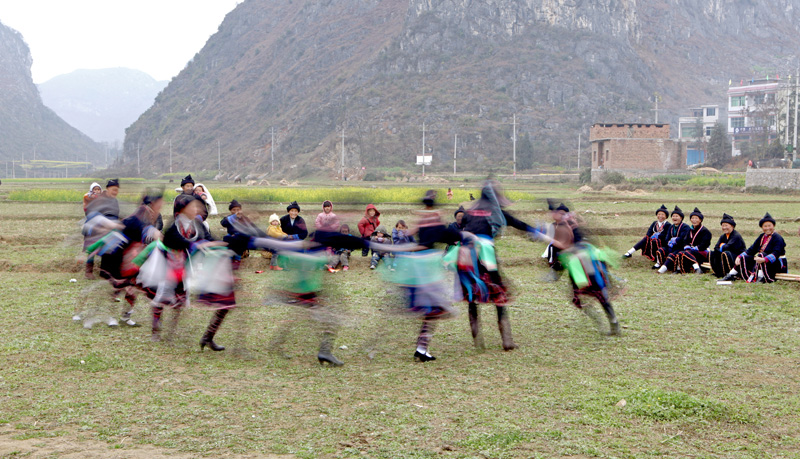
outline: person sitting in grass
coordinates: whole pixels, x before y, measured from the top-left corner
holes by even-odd
[[[684,214],[680,208],[676,205],[671,214],[671,218],[672,222],[670,226],[664,229],[661,234],[661,247],[656,250],[656,261],[652,269],[659,269],[659,272],[669,255],[674,252],[680,251],[683,246],[677,242],[686,237],[690,230],[689,225],[683,223],[684,218]]]
[[[370,241],[381,244],[392,244],[392,239],[388,235],[386,228],[382,225],[379,225],[372,234]],[[377,268],[379,261],[389,254],[386,252],[377,251],[373,250],[372,255],[370,267],[373,270]]]
[[[220,223],[227,231],[227,235],[222,240],[228,242],[238,234],[244,234],[253,237],[267,237],[266,233],[257,227],[254,222],[242,213],[242,206],[235,198],[229,205],[230,214],[222,219]],[[238,269],[241,259],[247,257],[248,253],[247,248],[237,244],[231,244],[230,247],[234,252],[233,263],[234,270]]]
[[[630,258],[636,251],[641,250],[643,255],[652,261],[656,261],[656,252],[661,246],[661,241],[660,236],[662,232],[668,229],[670,225],[667,221],[668,209],[662,204],[660,208],[656,210],[656,221],[652,222],[645,236],[623,255],[626,258]]]
[[[269,227],[266,235],[274,239],[285,240],[295,239],[283,231],[282,228],[281,222],[277,214],[272,214],[269,218]],[[283,269],[278,266],[277,259],[278,259],[277,254],[273,252],[270,263],[270,269],[279,271]]]
[[[722,234],[710,254],[709,259],[712,270],[716,277],[723,277],[732,270],[734,269],[736,257],[745,251],[747,247],[741,235],[735,230],[736,222],[730,215],[724,213],[721,222]]]
[[[327,231],[338,231],[340,226],[339,218],[332,210],[333,206],[331,201],[327,200],[323,202],[323,211],[316,216],[315,225],[316,230]]]
[[[280,218],[280,224],[282,231],[295,240],[304,240],[308,237],[308,232],[306,224],[303,218],[299,215],[300,211],[300,207],[296,201],[293,201],[287,208],[287,215]]]
[[[332,255],[329,258],[328,270],[334,272],[340,264],[342,271],[349,271],[349,263],[350,255],[352,250],[348,248],[338,248],[334,247]],[[342,224],[339,228],[338,232],[343,235],[350,235],[350,227],[346,224]]]
[[[668,256],[664,265],[659,269],[659,273],[663,273],[669,270],[674,270],[675,273],[685,273],[691,270],[697,274],[703,274],[700,264],[708,261],[708,251],[712,238],[711,232],[702,224],[704,217],[699,209],[696,207],[690,215],[690,219],[692,226],[685,238],[678,240],[676,244],[677,247],[683,247],[678,251],[674,251]]]
[[[374,204],[368,204],[366,208],[364,217],[359,221],[358,225],[359,233],[366,243],[368,239],[370,239],[376,228],[381,224],[379,219],[380,213],[377,209]],[[365,257],[369,254],[369,249],[365,248],[362,251],[362,256]]]
[[[776,281],[775,274],[787,272],[786,261],[784,257],[786,244],[781,235],[775,232],[775,219],[767,212],[759,222],[762,232],[748,249],[736,258],[735,267],[722,280],[734,281],[739,276],[748,283],[757,282],[764,283]]]

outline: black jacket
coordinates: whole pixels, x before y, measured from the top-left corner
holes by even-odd
[[[761,253],[766,257],[771,255],[775,258],[772,262],[776,261],[781,256],[785,255],[785,249],[786,245],[782,236],[777,233],[773,233],[771,238],[762,252],[761,248],[761,243],[766,234],[763,233],[758,236],[752,245],[746,250],[746,254],[750,256],[754,256]]]
[[[684,239],[691,229],[690,225],[683,223],[677,225],[669,224],[669,227],[662,231],[660,238],[662,241],[662,247],[669,253],[682,250],[685,244],[681,244],[681,240]],[[668,244],[673,237],[677,238],[675,243],[671,249]]]
[[[213,241],[214,239],[199,219],[194,219],[193,222],[194,229],[197,233],[197,238],[192,241],[189,240],[182,235],[179,229],[177,221],[176,221],[165,231],[163,241],[164,245],[173,250],[182,251],[191,251],[194,245],[199,242],[208,241]]]
[[[280,218],[281,229],[285,233],[290,236],[297,235],[300,240],[304,240],[308,236],[308,232],[306,224],[303,218],[298,215],[294,222],[294,225],[291,224],[291,220],[288,214]]]
[[[649,238],[650,237],[658,232],[658,222],[657,220],[652,223],[648,229],[646,236]],[[661,230],[661,232],[663,232],[667,230],[671,225],[671,224],[666,221],[665,221]]]
[[[698,251],[704,251],[708,249],[712,240],[712,233],[704,226],[702,225],[698,228],[691,228],[684,238],[678,240],[676,245],[678,251],[683,250],[687,246],[697,247]]]
[[[735,229],[728,235],[722,234],[713,249],[716,252],[730,252],[734,257],[739,255],[747,249],[744,241],[740,234]]]
[[[492,237],[492,229],[485,211],[480,210],[474,210],[470,209],[465,211],[462,221],[463,230],[478,235],[483,235]],[[507,225],[523,231],[530,231],[530,226],[524,222],[517,219],[503,209],[503,215]]]

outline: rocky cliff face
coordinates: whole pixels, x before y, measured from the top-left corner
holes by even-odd
[[[95,70],[77,70],[68,74],[55,77],[39,85],[39,89],[43,102],[63,119],[96,141],[113,143],[123,141],[125,129],[152,105],[156,95],[167,85],[166,81],[159,82],[143,72],[137,70],[122,68],[111,68]]]
[[[561,152],[574,150],[578,134],[595,122],[652,122],[651,99],[656,92],[662,96],[660,121],[676,120],[679,110],[704,103],[724,104],[728,79],[782,73],[796,64],[800,47],[800,0],[415,0],[327,0],[321,1],[247,0],[228,15],[219,30],[180,75],[172,81],[149,111],[127,131],[126,151],[137,142],[144,145],[149,168],[164,170],[169,139],[173,144],[174,169],[217,169],[217,140],[223,152],[223,170],[232,173],[270,170],[270,126],[277,132],[275,169],[300,175],[325,170],[333,173],[339,168],[341,129],[346,129],[345,164],[353,175],[362,167],[411,166],[415,155],[421,152],[422,123],[426,122],[426,146],[434,158],[433,168],[450,169],[455,134],[458,138],[460,165],[484,169],[501,167],[511,160],[512,115],[516,114],[518,134],[532,137],[539,160],[555,161]]]
[[[37,89],[32,80],[30,70],[32,61],[29,49],[20,34],[0,23],[0,161],[31,159],[35,148],[37,159],[83,161],[87,156],[90,160],[98,160],[102,153],[101,148],[85,135],[62,120],[54,112],[43,105]]]

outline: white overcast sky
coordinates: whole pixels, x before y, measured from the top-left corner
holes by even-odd
[[[217,30],[224,18],[241,0],[0,0],[0,22],[20,32],[30,48],[33,60],[32,75],[34,83],[42,83],[58,75],[69,73],[78,69],[96,69],[124,67],[143,71],[158,80],[168,80],[177,75]]]

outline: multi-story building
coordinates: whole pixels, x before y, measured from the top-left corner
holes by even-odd
[[[739,86],[731,86],[728,90],[728,131],[732,141],[732,156],[737,156],[741,154],[743,144],[747,142],[757,142],[762,145],[767,145],[778,138],[777,120],[781,113],[781,104],[779,100],[784,90],[781,82],[774,79],[753,79],[748,81],[742,81]]]
[[[712,131],[719,119],[720,114],[719,105],[702,105],[702,106],[690,109],[691,116],[679,117],[678,132],[678,136],[679,140],[691,143],[701,139],[707,141],[710,139]],[[705,162],[705,153],[704,149],[690,145],[687,149],[687,165],[692,165]]]
[[[718,122],[720,112],[719,105],[703,105],[699,107],[690,109],[691,116],[679,117],[678,138],[685,141],[692,141],[702,137],[706,140],[711,137],[711,132],[714,126]],[[698,127],[703,131],[698,133]]]

